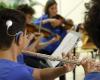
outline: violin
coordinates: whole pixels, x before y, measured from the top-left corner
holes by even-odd
[[[57,19],[61,21],[61,25],[60,25],[56,27],[63,28],[65,29],[66,25],[66,21],[62,16],[58,15],[54,16],[51,18]]]
[[[26,24],[26,28],[27,34],[34,33],[35,32],[39,32],[39,26],[37,26],[33,24]],[[54,33],[53,33],[49,30],[45,28],[41,27],[41,33],[45,34],[44,35],[44,37],[49,37],[50,35],[54,35]]]
[[[73,21],[71,20],[73,19],[69,19],[65,20],[61,15],[55,15],[57,16],[53,16],[52,18],[57,19],[61,21],[61,25],[57,26],[58,27],[65,29],[68,29],[74,25]]]

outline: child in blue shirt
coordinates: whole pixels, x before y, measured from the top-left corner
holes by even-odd
[[[49,30],[54,34],[59,36],[61,38],[59,40],[54,43],[50,44],[46,47],[40,50],[40,52],[50,55],[54,52],[57,47],[58,47],[62,40],[65,36],[67,33],[67,29],[65,28],[66,26],[66,20],[61,16],[57,13],[57,2],[54,0],[48,0],[46,3],[44,12],[45,14],[41,16],[41,17],[35,20],[34,23],[35,24],[39,26],[41,23],[42,27],[43,27]],[[42,37],[41,42],[46,42],[53,38],[54,36],[55,35],[51,35],[47,38],[43,38]]]
[[[24,65],[22,65],[12,61],[4,59],[0,59],[0,80],[34,80],[32,76],[33,70],[33,68],[30,68]]]
[[[0,26],[1,24],[0,29],[0,80],[34,80],[33,75],[32,77],[33,69],[33,68],[17,63],[16,57],[17,58],[17,54],[15,53],[19,52],[19,51],[21,48],[20,46],[19,50],[17,50],[19,48],[14,46],[21,45],[18,43],[19,35],[22,35],[24,30],[25,21],[25,17],[24,17],[23,13],[19,12],[20,11],[16,11],[9,9],[3,9],[1,10],[0,11]],[[13,48],[16,48],[16,51],[15,49]],[[16,55],[16,56],[12,56],[15,55]],[[15,43],[17,44],[14,44]]]
[[[23,49],[25,49],[25,48],[29,43],[28,44],[29,40],[27,39],[26,32],[23,30],[25,30],[25,26],[26,22],[25,21],[25,17],[23,13],[19,11],[11,9],[1,9],[0,12],[0,80],[52,80],[61,75],[74,69],[75,67],[75,65],[69,64],[65,64],[64,66],[53,68],[38,69],[34,68],[34,69],[23,64],[18,63],[17,60],[17,56],[21,54]],[[67,55],[65,58],[68,57]],[[70,58],[70,57],[68,58],[69,60]],[[74,56],[70,56],[72,57]]]

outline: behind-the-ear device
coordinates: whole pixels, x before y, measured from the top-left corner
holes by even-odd
[[[19,37],[19,36],[24,32],[20,31],[14,34],[13,35],[9,33],[9,28],[12,27],[13,23],[12,20],[7,20],[6,22],[7,30],[7,34],[10,36],[15,36],[15,41],[18,45]]]
[[[12,26],[12,24],[13,24],[11,20],[7,20],[6,23],[7,29],[10,29],[8,28]]]
[[[7,31],[7,35],[12,36],[15,36],[15,34],[13,35],[10,33],[9,32],[9,28],[12,27],[13,23],[12,20],[8,20],[6,21]]]

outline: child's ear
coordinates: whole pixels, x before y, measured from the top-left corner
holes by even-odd
[[[23,32],[21,31],[17,33],[16,34],[15,41],[18,46],[23,35]]]
[[[23,45],[24,39],[23,41],[24,37],[24,34],[22,32],[19,36],[18,45],[21,46]]]

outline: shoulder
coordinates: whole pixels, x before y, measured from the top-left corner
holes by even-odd
[[[26,66],[18,63],[6,60],[0,60],[0,80],[3,78],[5,80],[5,79],[10,80],[33,80],[33,79],[32,75],[28,69],[27,67],[26,69]]]
[[[38,18],[34,20],[34,24],[40,23],[42,19],[43,20],[50,18],[47,16],[49,15],[44,15],[46,14],[43,15]]]
[[[33,80],[33,79],[32,75],[28,69],[28,68],[23,65],[17,64],[19,65],[13,66],[13,67],[10,72],[9,74],[9,78],[11,75],[11,79],[14,80]]]
[[[45,19],[49,18],[48,15],[45,14],[40,17],[40,18]]]
[[[92,72],[86,75],[84,80],[99,80],[100,78],[100,72]]]

